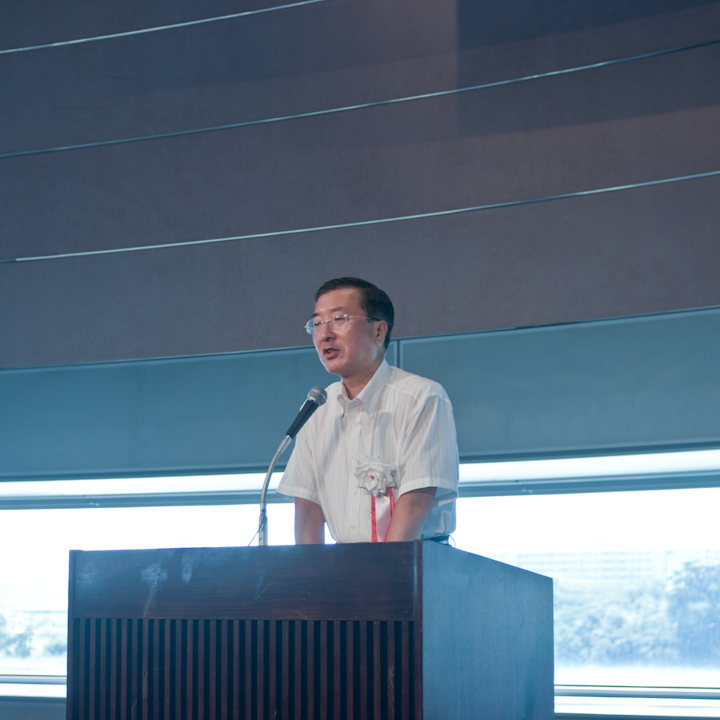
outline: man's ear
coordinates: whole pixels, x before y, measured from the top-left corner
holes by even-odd
[[[384,343],[385,338],[387,334],[387,321],[381,320],[377,328],[376,339],[377,344],[380,345]]]

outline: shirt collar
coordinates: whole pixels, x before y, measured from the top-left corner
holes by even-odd
[[[345,392],[344,385],[340,381],[340,390],[337,396],[341,406],[341,416],[344,414],[350,402],[359,402],[363,405],[367,413],[372,413],[379,400],[379,397],[383,387],[391,372],[391,368],[384,358],[381,364],[370,380],[357,396],[351,401],[350,401]]]

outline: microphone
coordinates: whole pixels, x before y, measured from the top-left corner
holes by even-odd
[[[258,529],[258,546],[267,546],[267,529],[266,494],[273,469],[277,460],[318,407],[326,403],[327,395],[325,389],[319,386],[314,386],[308,393],[307,398],[287,432],[276,452],[267,471],[261,491],[260,502],[260,515]]]
[[[327,396],[325,389],[319,386],[315,386],[309,391],[305,402],[299,411],[297,416],[286,433],[287,437],[294,439],[297,434],[311,416],[319,407],[325,403]]]

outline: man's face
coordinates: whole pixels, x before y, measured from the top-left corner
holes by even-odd
[[[366,315],[360,301],[360,291],[354,288],[347,288],[332,291],[320,296],[316,304],[313,319],[321,321],[329,320],[336,316],[346,314],[351,318],[345,327],[341,328],[336,325],[329,327],[325,322],[313,333],[313,341],[321,361],[328,371],[347,380],[362,379],[367,375],[373,373],[384,354],[383,345],[387,325],[383,322],[370,322],[365,319]]]

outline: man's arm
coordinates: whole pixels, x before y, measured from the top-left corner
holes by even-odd
[[[428,487],[409,491],[403,494],[397,501],[394,508],[386,540],[387,542],[396,541],[408,541],[420,539],[426,519],[435,504],[436,487]]]
[[[304,498],[295,497],[295,540],[296,544],[324,544],[325,540],[325,519],[323,511],[320,505]]]

